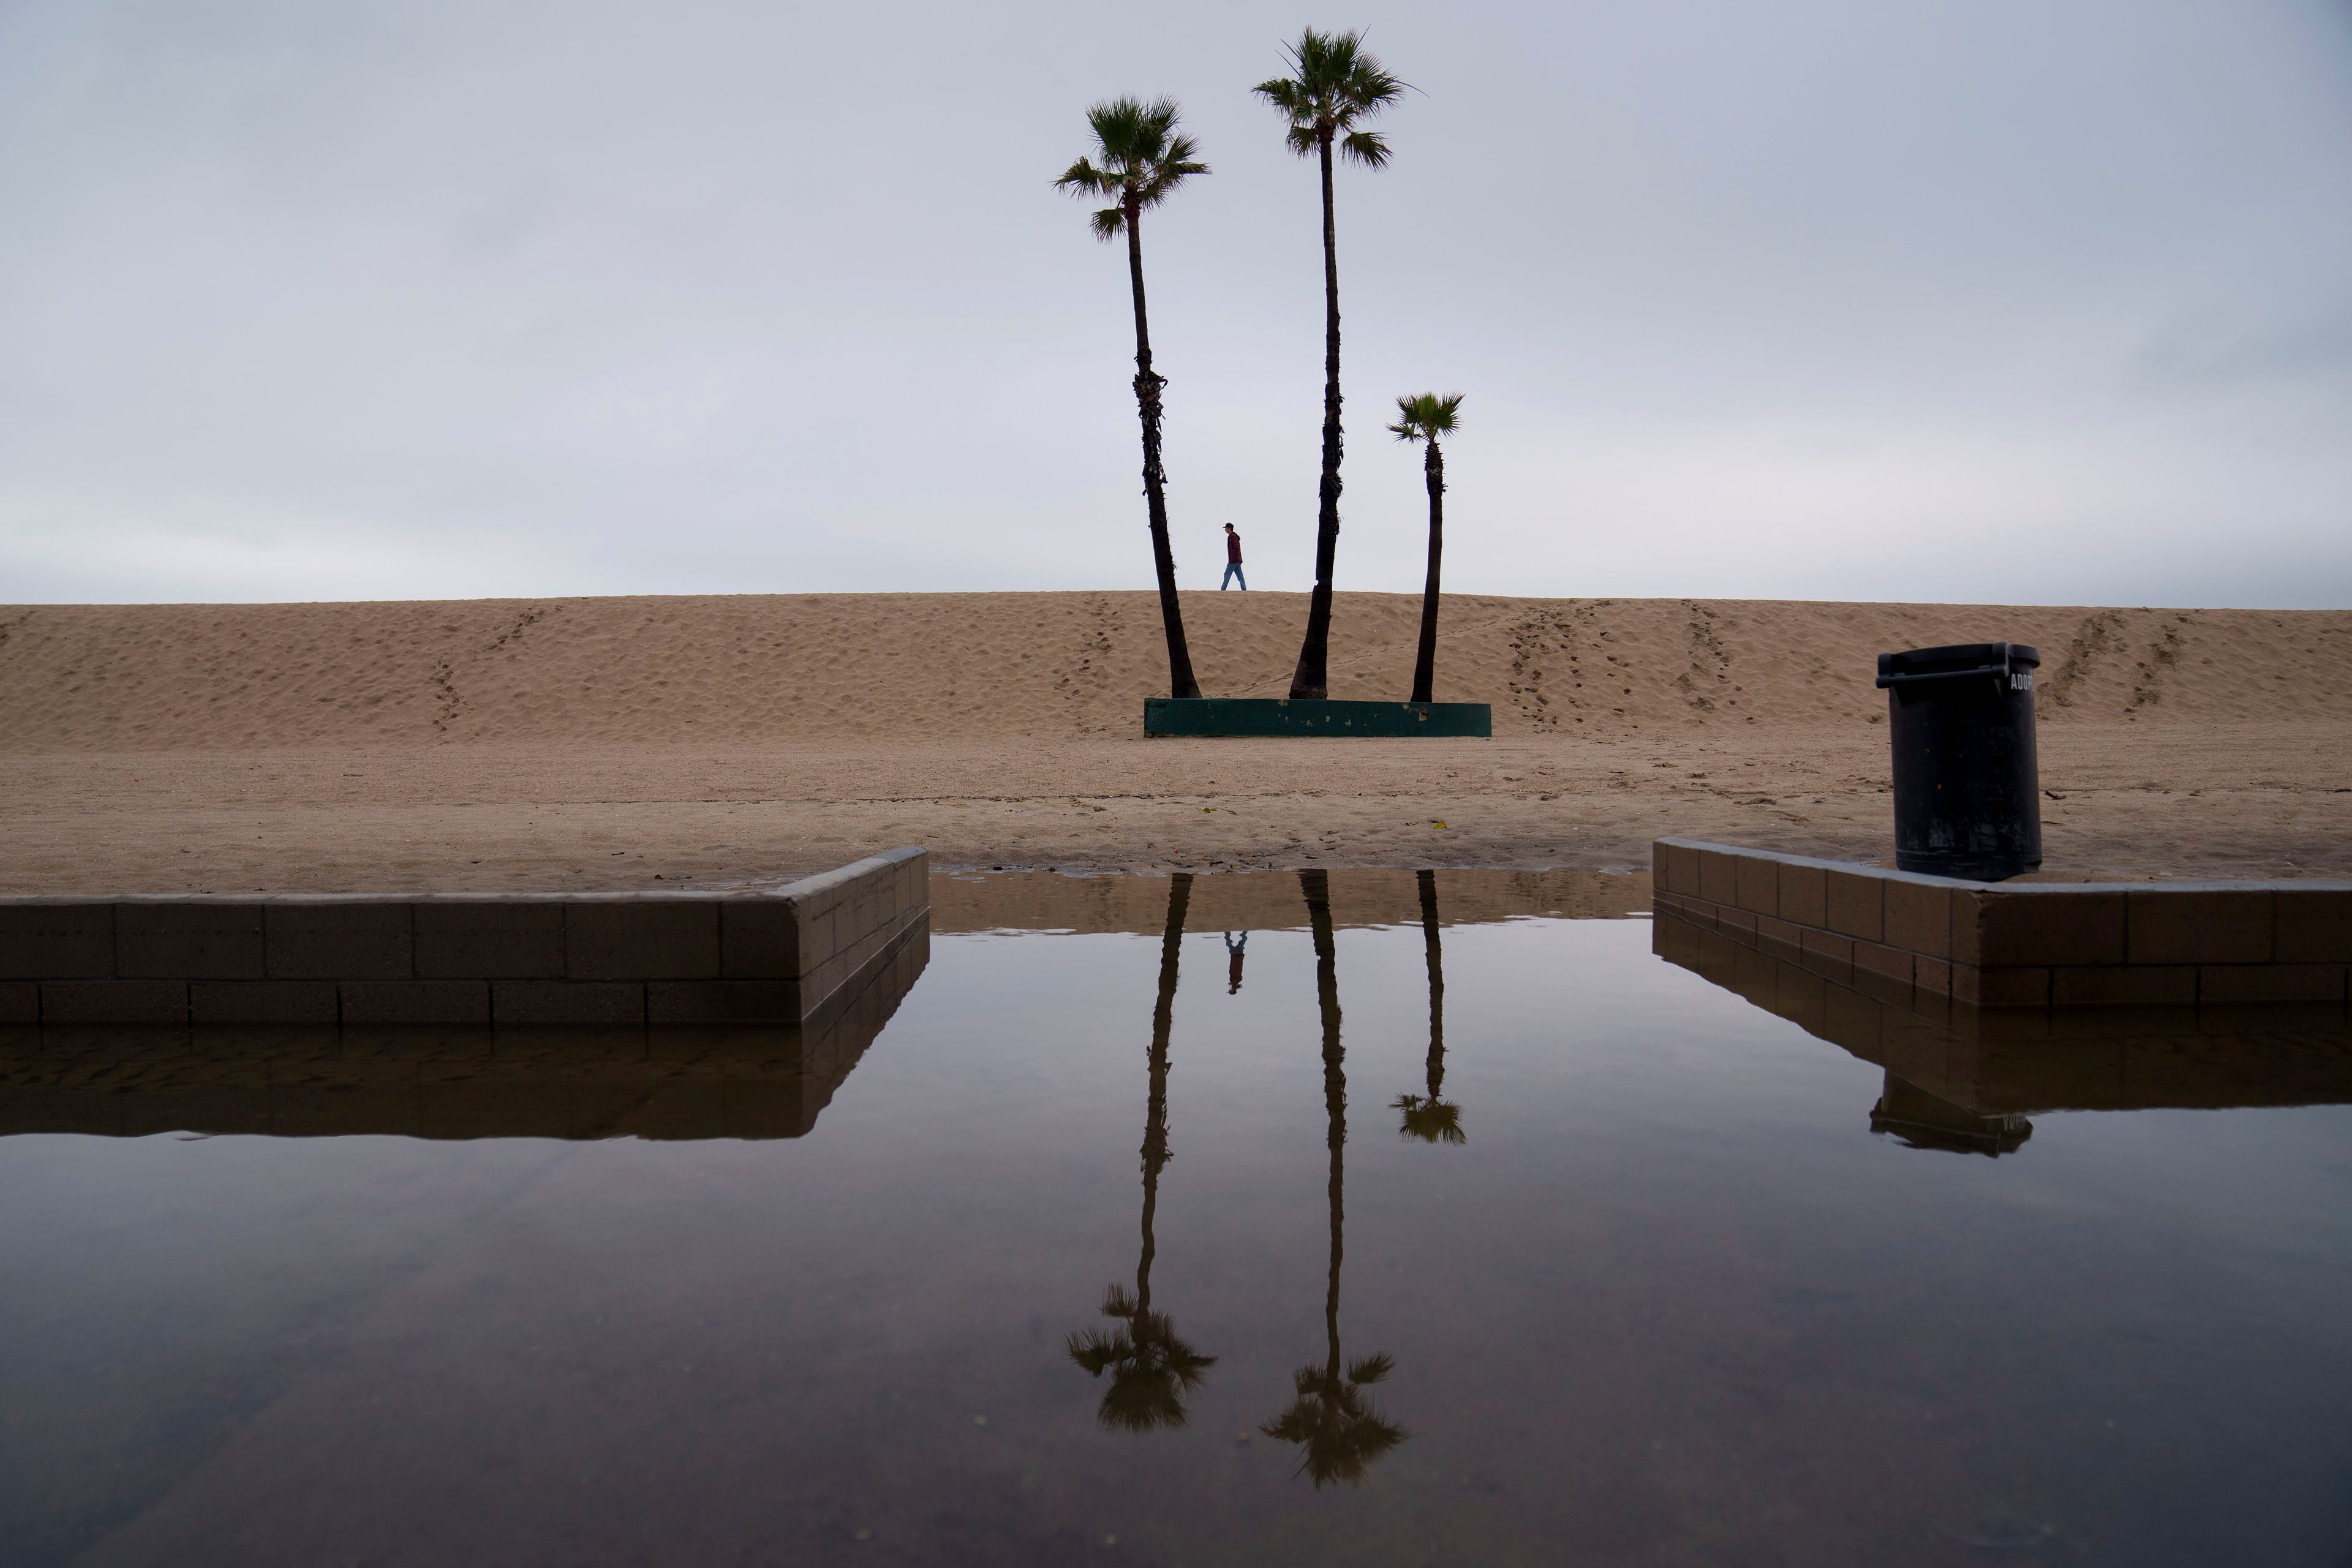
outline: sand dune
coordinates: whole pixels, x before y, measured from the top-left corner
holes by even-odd
[[[1139,593],[671,597],[317,605],[17,607],[0,611],[0,747],[14,751],[413,747],[422,745],[762,743],[810,739],[1126,736],[1139,733],[1142,698],[1164,691],[1164,656],[1154,597]],[[1866,723],[1884,708],[1871,683],[1877,651],[1949,641],[2007,639],[2043,649],[2043,721],[2334,721],[2352,718],[2352,613],[1447,597],[1437,696],[1494,702],[1498,734]],[[1222,696],[1285,692],[1306,608],[1301,595],[1192,593],[1183,604],[1203,689]],[[1418,597],[1341,594],[1335,613],[1332,695],[1401,699],[1410,683]]]
[[[593,887],[750,880],[808,871],[894,842],[925,842],[941,868],[1642,867],[1650,837],[1672,831],[1868,858],[1887,848],[1885,700],[1871,685],[1877,651],[1937,642],[2003,638],[2038,644],[2051,876],[2347,873],[2352,858],[2352,613],[1448,597],[1437,694],[1495,704],[1494,742],[1144,742],[1139,710],[1166,678],[1155,600],[1144,593],[692,597],[214,606],[20,606],[0,610],[0,889],[16,891]],[[1283,692],[1306,610],[1302,595],[1194,593],[1183,601],[1203,686],[1213,694]],[[1334,695],[1397,698],[1409,681],[1417,598],[1342,594],[1335,617]]]

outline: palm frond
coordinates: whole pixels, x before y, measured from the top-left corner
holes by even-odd
[[[1399,1136],[1426,1142],[1456,1145],[1466,1144],[1466,1133],[1462,1127],[1460,1107],[1433,1098],[1404,1094],[1391,1105],[1402,1114]]]
[[[1456,430],[1458,423],[1458,412],[1464,398],[1464,394],[1440,395],[1426,393],[1398,396],[1399,422],[1385,427],[1402,440],[1431,440]]]
[[[1339,142],[1344,155],[1370,168],[1378,169],[1385,166],[1391,160],[1391,152],[1384,137],[1370,132],[1353,132]]]
[[[1392,1357],[1383,1352],[1349,1363],[1347,1375],[1350,1384],[1360,1385],[1375,1384],[1383,1380],[1394,1370],[1395,1363]]]
[[[1276,78],[1259,83],[1250,90],[1282,110],[1296,117],[1306,102],[1301,83],[1287,78]]]
[[[1115,207],[1094,213],[1090,224],[1097,237],[1108,240],[1126,232],[1125,209],[1131,202],[1137,209],[1158,205],[1188,177],[1210,173],[1195,140],[1176,131],[1181,113],[1173,100],[1164,98],[1147,103],[1130,97],[1107,100],[1089,107],[1087,116],[1099,162],[1083,156],[1054,184],[1076,195],[1108,195],[1118,199]]]
[[[1294,151],[1302,150],[1301,130],[1309,133],[1303,145],[1315,146],[1353,130],[1357,120],[1381,113],[1409,88],[1363,49],[1360,30],[1326,34],[1307,27],[1295,45],[1286,47],[1293,74],[1259,84],[1254,91],[1286,116],[1292,128],[1288,140]],[[1378,138],[1359,142],[1351,135],[1344,144],[1349,155],[1375,168],[1385,164],[1390,153]]]
[[[1356,1363],[1359,1370],[1381,1363],[1371,1378],[1339,1379],[1316,1365],[1303,1368],[1294,1376],[1298,1396],[1280,1415],[1258,1428],[1265,1435],[1302,1446],[1297,1473],[1308,1476],[1316,1486],[1360,1483],[1371,1463],[1407,1439],[1407,1430],[1385,1418],[1360,1392],[1360,1384],[1384,1377],[1392,1363],[1384,1355]]]
[[[1087,158],[1080,157],[1054,183],[1056,187],[1082,194],[1098,194],[1118,189],[1118,181],[1106,171],[1096,167]]]
[[[1065,1348],[1071,1360],[1094,1375],[1099,1375],[1104,1369],[1122,1360],[1127,1353],[1127,1336],[1110,1334],[1099,1330],[1089,1330],[1082,1333],[1073,1332],[1066,1338]]]

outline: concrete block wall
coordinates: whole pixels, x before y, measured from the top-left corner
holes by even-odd
[[[1676,838],[1654,844],[1654,903],[1657,908],[1766,948],[1987,1008],[2279,1002],[2343,1003],[2352,992],[2352,882],[2302,881],[2126,884],[1979,883]]]
[[[767,891],[552,895],[446,895],[390,900],[362,895],[0,900],[0,1025],[573,1026],[798,1024],[814,1016],[925,918],[929,904],[927,853],[910,846]]]

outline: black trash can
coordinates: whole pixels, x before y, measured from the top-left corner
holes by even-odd
[[[1990,643],[1928,647],[1879,655],[1876,685],[1888,691],[1897,866],[1902,870],[1982,880],[2000,880],[2039,866],[2042,859],[2033,691],[2039,650],[2021,644]]]

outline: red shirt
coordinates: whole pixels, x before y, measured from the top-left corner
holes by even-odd
[[[1229,563],[1235,564],[1242,563],[1243,558],[1240,541],[1237,532],[1229,531],[1226,534]]]

